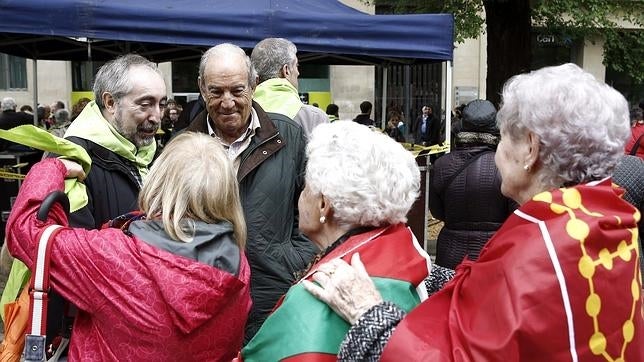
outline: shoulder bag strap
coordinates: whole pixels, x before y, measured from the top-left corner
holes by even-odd
[[[631,149],[629,153],[631,155],[635,156],[639,147],[643,137],[644,137],[644,134],[643,134],[639,136],[639,137],[632,148]]]
[[[40,235],[38,246],[34,260],[32,271],[30,286],[30,307],[31,313],[30,320],[28,325],[29,329],[25,339],[25,343],[24,358],[25,362],[39,362],[46,361],[46,352],[45,348],[46,340],[47,309],[50,286],[49,270],[50,264],[51,246],[51,242],[62,229],[61,225],[54,224],[46,227]],[[54,191],[47,196],[43,201],[37,213],[37,219],[41,221],[47,220],[47,216],[51,208],[55,203],[60,203],[64,211],[68,214],[69,210],[69,201],[66,195],[61,191]]]
[[[29,334],[27,334],[25,344],[25,362],[45,361],[45,346],[47,307],[48,301],[48,294],[50,286],[49,272],[51,248],[51,241],[63,226],[57,225],[49,225],[41,234],[33,269],[30,288],[30,302],[31,316],[29,325]]]

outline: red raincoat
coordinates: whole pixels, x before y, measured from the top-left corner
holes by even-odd
[[[644,321],[642,308],[636,221],[641,217],[639,211],[621,199],[622,190],[611,186],[610,179],[598,183],[541,193],[515,211],[484,248],[477,262],[465,261],[457,268],[455,277],[446,286],[415,309],[400,322],[386,346],[382,358],[386,361],[644,361]]]
[[[242,251],[237,276],[203,263],[165,251],[136,238],[128,236],[118,229],[92,230],[65,228],[56,236],[52,246],[50,270],[52,286],[66,299],[80,308],[71,333],[69,359],[87,361],[200,361],[231,360],[242,345],[244,327],[251,304],[249,293],[249,267]],[[63,190],[64,165],[56,159],[47,159],[33,167],[22,186],[7,225],[7,241],[10,252],[31,268],[39,234],[50,224],[68,225],[65,214],[59,204],[53,208],[46,223],[36,220],[36,213],[43,199],[54,190]]]

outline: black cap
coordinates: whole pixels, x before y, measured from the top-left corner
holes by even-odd
[[[462,112],[462,131],[469,132],[479,132],[495,134],[499,133],[496,123],[496,109],[490,101],[478,99],[470,102],[466,105]]]

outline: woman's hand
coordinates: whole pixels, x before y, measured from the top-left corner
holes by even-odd
[[[65,178],[76,178],[80,181],[84,180],[86,176],[81,165],[73,161],[66,159],[59,159],[64,165],[67,171],[66,170]]]
[[[317,298],[324,302],[346,321],[353,325],[370,308],[382,302],[382,298],[373,283],[360,259],[359,254],[352,255],[351,265],[340,259],[335,259],[321,266],[312,278],[319,286],[304,279],[303,284],[304,288]]]

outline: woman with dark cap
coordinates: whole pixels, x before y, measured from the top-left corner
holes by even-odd
[[[437,251],[436,264],[453,270],[466,257],[471,260],[477,260],[482,247],[518,205],[501,194],[501,178],[494,161],[495,153],[499,140],[499,132],[496,126],[496,109],[490,101],[480,99],[469,102],[462,112],[462,128],[455,138],[455,150],[437,160],[431,171],[431,182],[429,191],[430,209],[433,217],[441,220],[445,223],[437,238]]]

